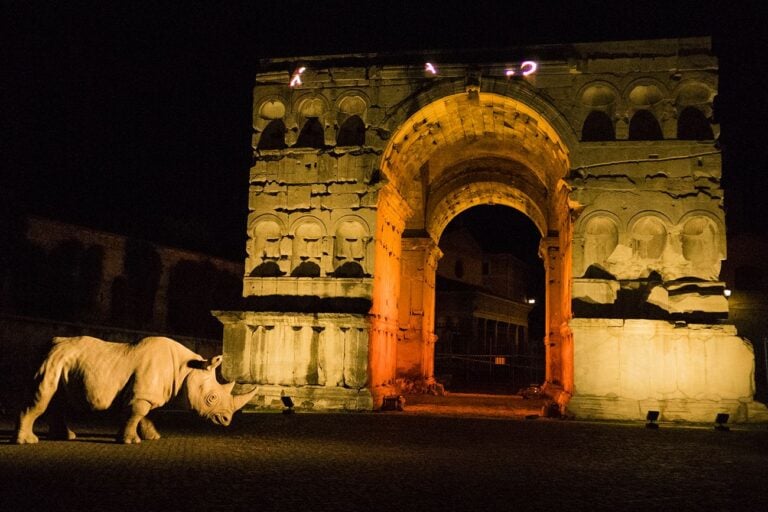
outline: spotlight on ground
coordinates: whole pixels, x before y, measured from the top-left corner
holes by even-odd
[[[399,395],[390,395],[384,397],[381,409],[383,411],[404,411],[405,398]]]
[[[715,420],[715,430],[722,431],[726,431],[724,432],[730,431],[730,428],[726,425],[729,419],[729,414],[725,413],[718,413]]]
[[[294,404],[292,400],[289,396],[281,396],[281,400],[285,408],[282,412],[284,414],[292,414],[295,412],[293,408],[294,408]]]
[[[646,420],[647,418],[646,428],[653,429],[658,429],[659,427],[657,422],[659,417],[660,412],[651,410],[647,412]]]

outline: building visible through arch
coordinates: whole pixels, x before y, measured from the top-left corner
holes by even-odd
[[[729,412],[739,421],[767,417],[763,406],[753,401],[751,347],[726,322],[728,306],[718,272],[726,253],[720,154],[712,140],[677,139],[678,115],[692,105],[707,115],[717,90],[717,64],[706,38],[519,48],[508,58],[438,54],[320,56],[300,59],[271,59],[261,62],[254,89],[254,163],[250,173],[248,236],[244,283],[247,310],[215,312],[223,324],[226,378],[261,386],[255,406],[270,406],[286,395],[306,409],[375,409],[405,381],[428,390],[434,383],[436,269],[441,253],[437,243],[448,222],[472,206],[494,204],[512,207],[527,216],[542,235],[539,252],[545,272],[545,393],[564,412],[587,418],[644,418],[647,409],[662,410],[662,418],[710,422],[716,412]],[[593,125],[599,119],[598,133],[582,138],[582,129]]]

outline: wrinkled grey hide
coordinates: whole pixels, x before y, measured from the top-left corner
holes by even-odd
[[[65,388],[69,399],[84,401],[93,410],[107,410],[118,397],[124,398],[128,409],[128,418],[118,439],[124,443],[139,443],[143,439],[152,440],[161,437],[146,416],[150,410],[162,406],[185,389],[188,404],[203,417],[223,426],[229,425],[233,415],[253,397],[256,391],[236,396],[232,395],[233,383],[223,385],[217,382],[215,370],[221,363],[222,356],[215,357],[210,363],[176,341],[162,337],[148,337],[135,344],[113,343],[86,336],[66,338],[53,338],[53,346],[36,374],[37,387],[32,404],[20,413],[16,439],[17,444],[37,443],[39,438],[33,433],[34,422],[46,409],[60,385]],[[66,426],[63,415],[51,423],[51,437],[74,439],[76,434]]]

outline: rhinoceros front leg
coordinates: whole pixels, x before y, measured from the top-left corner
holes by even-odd
[[[152,408],[151,403],[145,400],[137,399],[132,402],[130,414],[125,424],[120,441],[125,444],[139,444],[141,439],[138,433],[138,427],[140,422],[142,421]]]
[[[141,438],[145,440],[155,440],[160,439],[160,435],[156,429],[152,421],[145,417],[139,421],[139,433]]]

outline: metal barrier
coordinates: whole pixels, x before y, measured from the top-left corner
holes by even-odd
[[[435,375],[449,390],[483,388],[491,388],[508,392],[514,392],[533,383],[539,384],[543,383],[545,370],[543,357],[532,355],[508,354],[457,354],[435,354]]]

